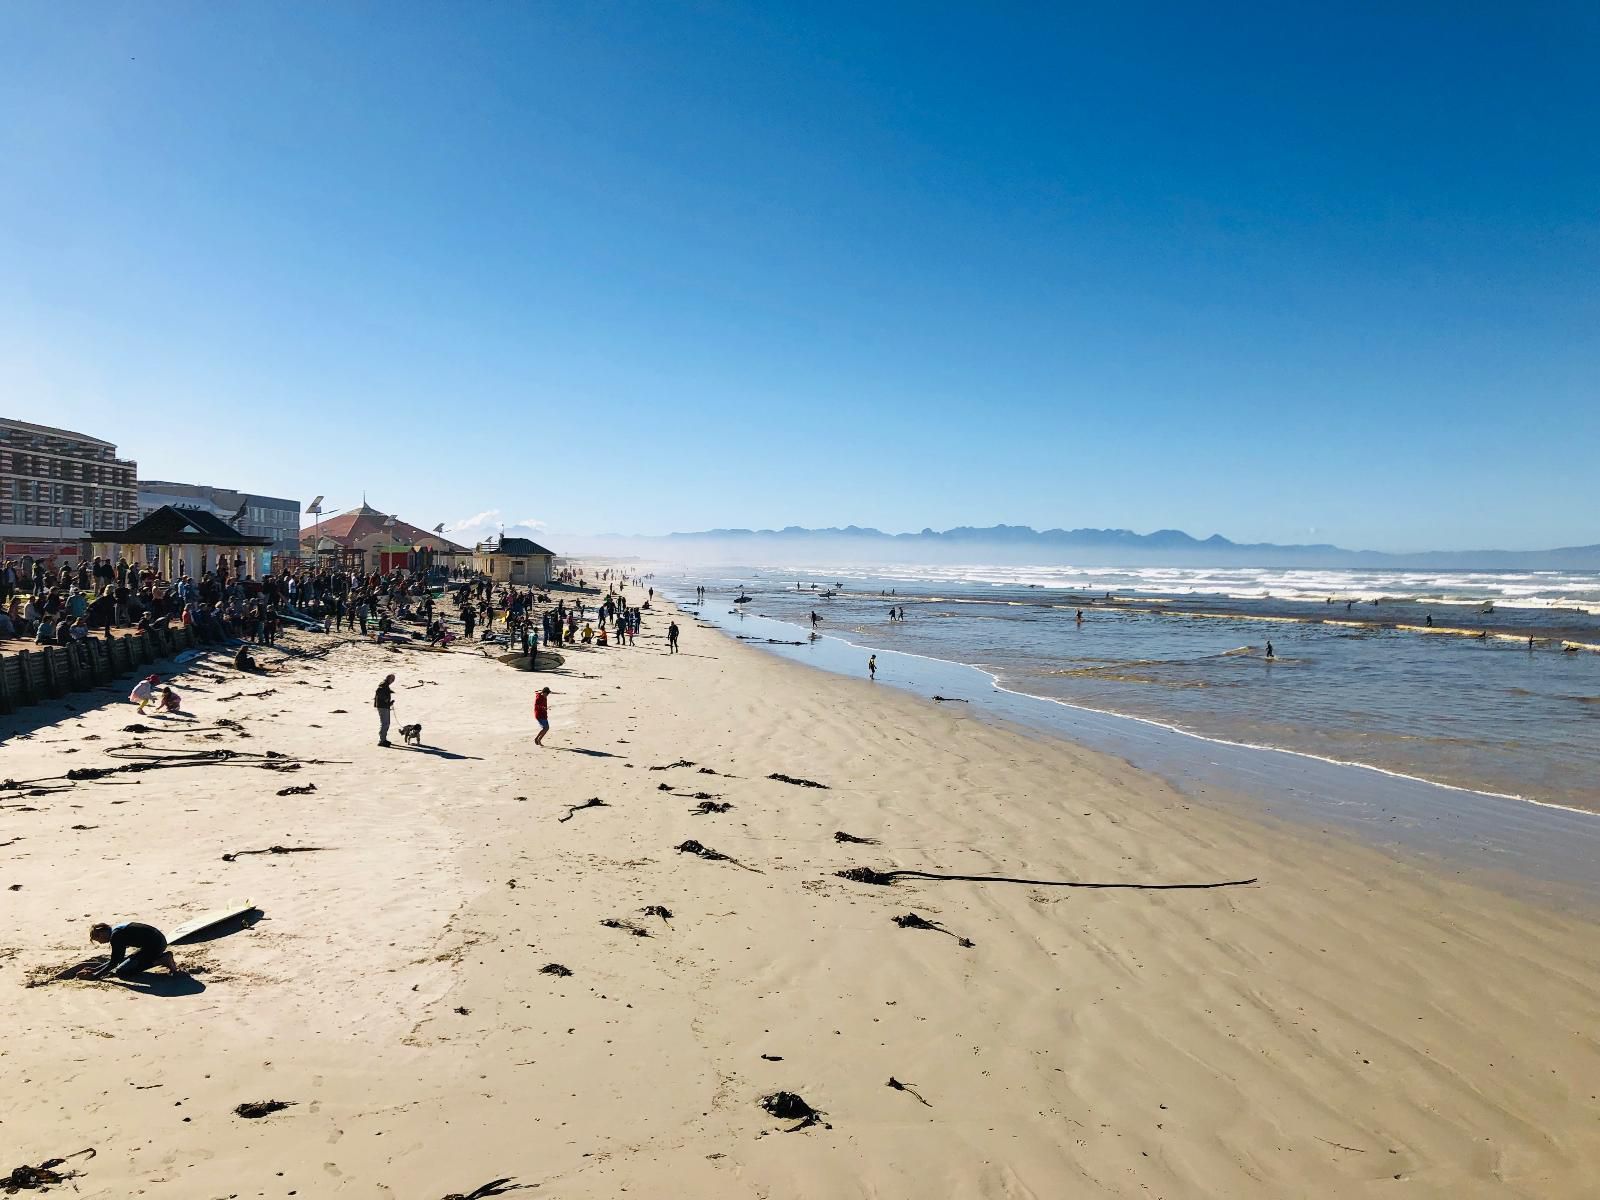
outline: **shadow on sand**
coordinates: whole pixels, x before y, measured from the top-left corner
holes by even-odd
[[[106,981],[122,987],[131,992],[148,995],[166,997],[176,997],[198,995],[206,990],[205,984],[193,975],[181,973],[174,975],[156,972],[148,972],[130,979],[112,978]]]
[[[448,760],[462,760],[481,761],[480,756],[473,756],[449,751],[436,747],[424,745],[400,745],[393,748],[444,758]]]

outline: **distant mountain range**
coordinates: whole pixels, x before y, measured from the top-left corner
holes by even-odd
[[[884,562],[949,561],[1023,561],[1041,563],[1056,560],[1085,565],[1119,565],[1433,568],[1455,569],[1600,570],[1600,544],[1533,551],[1484,550],[1401,553],[1345,549],[1329,544],[1236,543],[1217,534],[1201,540],[1179,530],[1163,529],[1145,535],[1122,529],[1052,529],[1039,531],[1027,526],[998,525],[984,528],[964,527],[896,534],[855,526],[815,529],[792,526],[777,530],[719,529],[646,538],[606,539],[607,543],[626,542],[637,551],[653,545],[676,555],[749,559],[752,554],[796,555]]]

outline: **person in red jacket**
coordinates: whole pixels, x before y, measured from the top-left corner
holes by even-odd
[[[548,698],[552,689],[544,687],[537,692],[535,698],[534,715],[540,730],[534,740],[534,744],[542,746],[544,739],[550,728],[548,716]]]

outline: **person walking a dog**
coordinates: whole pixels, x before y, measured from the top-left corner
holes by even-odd
[[[389,673],[375,691],[374,706],[378,710],[379,724],[379,747],[387,747],[391,745],[388,736],[392,715],[394,699],[392,693],[392,686],[395,680],[395,675]]]

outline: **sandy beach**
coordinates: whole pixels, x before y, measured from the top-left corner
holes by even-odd
[[[180,677],[194,727],[132,735],[125,686],[5,718],[2,776],[18,781],[122,762],[107,751],[129,744],[318,760],[276,771],[245,758],[0,795],[0,1068],[2,1169],[94,1149],[60,1167],[84,1197],[449,1197],[507,1178],[531,1195],[685,1197],[1592,1197],[1600,1167],[1600,968],[1595,925],[1346,841],[1196,802],[1121,761],[877,686],[792,665],[684,620],[683,654],[667,654],[660,605],[634,648],[569,648],[564,669],[530,676],[461,646],[447,653],[352,643],[310,660],[268,656],[272,677],[240,677],[212,653]],[[89,922],[140,919],[168,929],[199,913],[250,900],[261,920],[176,952],[193,976],[138,985],[39,980],[90,955]],[[1193,891],[899,878],[884,887],[835,874],[857,868],[1114,884],[1255,883]],[[421,747],[379,749],[371,693],[394,671],[398,724],[422,723]],[[810,1126],[763,1111],[761,1097],[793,1092],[820,1115]],[[548,744],[533,747],[532,691],[553,687]],[[289,1106],[253,1120],[236,1105],[270,1099]],[[691,839],[724,859],[676,850]]]

